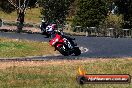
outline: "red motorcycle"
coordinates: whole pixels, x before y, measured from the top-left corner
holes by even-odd
[[[62,55],[66,56],[74,54],[76,56],[80,55],[81,54],[81,50],[80,50],[78,46],[77,48],[77,44],[74,44],[73,40],[72,42],[73,39],[67,36],[62,35],[58,33],[56,33],[54,38],[49,41],[51,46],[54,46],[56,51],[57,49]]]

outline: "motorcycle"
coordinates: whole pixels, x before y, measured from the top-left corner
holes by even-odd
[[[61,35],[60,33],[56,33],[54,38],[49,41],[51,46],[54,46],[56,51],[57,49],[62,55],[66,56],[74,54],[76,56],[80,55],[81,53],[81,49],[80,51],[79,47],[76,46],[78,45],[73,42],[74,39],[71,38],[67,36]]]

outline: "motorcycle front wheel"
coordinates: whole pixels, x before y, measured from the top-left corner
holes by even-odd
[[[73,53],[76,55],[74,56],[79,56],[81,53],[81,49],[80,51],[79,47],[75,47]]]
[[[63,48],[63,44],[61,47],[60,45],[57,49],[62,55],[67,56],[70,54]]]

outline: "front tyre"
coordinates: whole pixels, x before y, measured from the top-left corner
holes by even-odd
[[[57,49],[62,55],[67,56],[70,54],[62,47],[64,46],[59,46]]]
[[[80,51],[79,47],[75,47],[73,53],[76,55],[74,56],[79,56],[81,53],[81,49]]]

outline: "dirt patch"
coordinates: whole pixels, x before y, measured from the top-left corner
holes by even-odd
[[[69,65],[73,64],[76,65],[74,64],[85,63],[92,63],[97,61],[102,62],[108,62],[114,59],[109,59],[105,58],[104,60],[103,58],[97,59],[92,58],[94,59],[89,58],[91,59],[86,58],[88,59],[76,60],[57,60],[43,61],[18,61],[4,62],[0,62],[0,66],[1,64],[0,69],[4,69],[15,66],[20,67],[24,67],[22,66],[28,67],[41,66],[45,66],[50,65],[48,66],[53,65],[65,65],[68,64],[66,65],[70,64]],[[132,58],[125,58],[126,61],[127,60],[132,60]],[[117,60],[122,60],[120,61],[125,60],[123,59],[119,59]]]
[[[38,28],[32,27],[23,27],[23,31],[29,31],[33,33],[40,33],[42,31]],[[16,31],[17,27],[15,26],[2,26],[1,28],[0,26],[0,30],[11,31]]]

